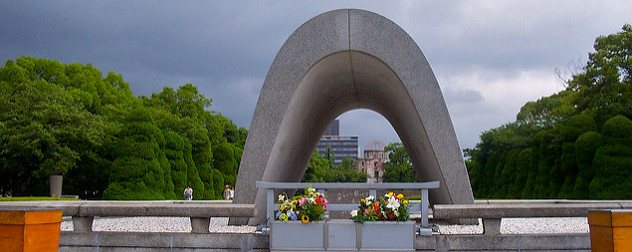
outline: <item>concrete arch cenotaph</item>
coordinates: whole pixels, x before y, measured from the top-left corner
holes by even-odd
[[[255,189],[255,180],[293,182],[299,181],[320,137],[330,122],[344,112],[361,108],[372,110],[382,115],[391,123],[408,151],[418,177],[424,181],[438,180],[441,188],[429,191],[430,203],[463,204],[473,203],[473,195],[463,158],[446,105],[436,79],[422,51],[411,37],[395,23],[375,13],[353,9],[342,9],[324,13],[313,18],[302,25],[288,38],[274,59],[261,90],[249,131],[237,178],[234,203],[256,203],[257,215],[249,220],[248,224],[255,225],[265,222],[265,191]],[[231,224],[244,224],[245,220],[231,220]]]

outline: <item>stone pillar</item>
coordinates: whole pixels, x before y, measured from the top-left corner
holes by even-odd
[[[191,225],[192,229],[191,232],[194,233],[209,233],[210,217],[190,217]]]
[[[482,232],[486,235],[499,235],[500,233],[500,228],[502,219],[500,218],[483,218],[483,226],[484,232]]]
[[[72,218],[74,230],[76,232],[92,232],[92,227],[94,216],[73,216]]]
[[[50,187],[50,193],[51,197],[60,197],[62,194],[63,176],[61,175],[52,175],[49,177]]]

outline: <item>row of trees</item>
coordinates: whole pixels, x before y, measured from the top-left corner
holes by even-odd
[[[473,148],[465,150],[466,162],[475,196],[481,198],[560,198],[583,199],[632,199],[632,111],[632,26],[626,24],[621,32],[597,38],[594,46],[595,52],[590,53],[586,66],[567,81],[567,88],[556,94],[526,103],[518,113],[516,121],[481,133],[481,142]]]
[[[347,158],[343,158],[342,163],[337,166],[333,166],[334,158],[331,153],[326,153],[322,156],[315,150],[308,164],[302,179],[303,182],[366,182],[367,178],[367,174],[356,170],[356,160]],[[383,179],[384,182],[417,182],[417,177],[408,154],[403,144],[399,143],[391,143],[384,148],[389,158],[389,162],[384,167],[385,172]]]
[[[384,166],[385,173],[383,179],[384,182],[418,182],[416,172],[414,169],[408,153],[404,146],[400,141],[396,143],[391,143],[386,146],[385,150],[388,155],[389,159],[389,163]]]
[[[227,118],[218,113],[206,110],[211,104],[211,100],[199,93],[196,87],[190,84],[183,85],[176,90],[168,87],[150,97],[143,96],[135,97],[121,76],[110,71],[104,79],[101,72],[89,64],[64,64],[56,61],[23,56],[14,61],[8,60],[0,70],[0,174],[0,191],[12,191],[14,195],[44,195],[48,193],[47,182],[49,174],[65,175],[64,193],[107,199],[179,199],[187,184],[194,188],[196,199],[220,199],[224,184],[234,184],[247,132],[244,128],[239,128]]]
[[[339,166],[334,166],[334,156],[330,151],[323,156],[321,156],[317,149],[312,155],[304,173],[301,181],[306,182],[366,182],[367,178],[367,174],[356,170],[356,160],[347,158],[343,158],[342,162]]]

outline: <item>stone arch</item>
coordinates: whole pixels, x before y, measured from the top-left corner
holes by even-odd
[[[346,9],[327,12],[311,19],[299,27],[286,41],[275,58],[265,79],[250,127],[236,183],[235,203],[256,203],[258,216],[250,220],[249,225],[265,222],[264,212],[265,192],[255,189],[255,181],[299,181],[320,137],[329,123],[339,115],[352,109],[365,108],[375,111],[385,117],[397,132],[408,151],[418,176],[425,181],[440,180],[440,189],[430,191],[431,203],[473,203],[473,196],[468,176],[448,111],[436,79],[421,50],[409,35],[393,22],[377,14],[363,10]]]

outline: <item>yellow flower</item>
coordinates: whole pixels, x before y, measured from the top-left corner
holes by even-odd
[[[363,203],[367,202],[366,201],[366,199],[361,199],[360,201]]]
[[[403,194],[398,194],[397,197],[397,199],[401,199],[404,198]]]
[[[393,192],[389,192],[388,195],[388,197],[392,197],[394,193]]]
[[[404,200],[403,199],[402,204],[408,204],[408,200]]]
[[[305,224],[309,222],[309,217],[307,215],[303,215],[301,218],[301,222]]]

